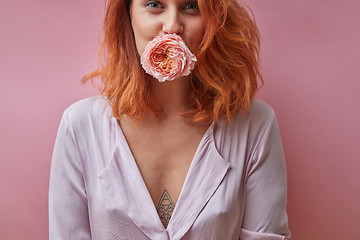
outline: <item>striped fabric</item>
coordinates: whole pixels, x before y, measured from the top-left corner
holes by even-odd
[[[254,98],[250,109],[245,116],[236,115],[230,123],[214,121],[203,136],[191,164],[178,200],[167,228],[162,225],[151,198],[117,120],[112,116],[110,107],[106,99],[98,96],[80,101],[72,105],[64,112],[59,128],[52,159],[49,195],[49,223],[51,240],[70,239],[83,240],[87,239],[106,240],[124,239],[135,240],[151,239],[156,240],[203,240],[215,239],[220,240],[278,240],[290,238],[286,210],[287,192],[286,169],[279,131],[274,112],[268,105]]]

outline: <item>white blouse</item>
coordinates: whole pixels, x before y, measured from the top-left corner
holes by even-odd
[[[98,96],[77,102],[65,110],[59,128],[52,159],[49,195],[49,212],[50,240],[69,239],[83,240],[87,239],[106,240],[120,239],[139,240],[147,239],[158,240],[207,240],[211,239],[224,240],[282,240],[290,238],[286,209],[287,195],[286,169],[280,135],[274,111],[267,105],[259,100],[254,99],[249,110],[244,116],[236,115],[230,123],[214,120],[202,138],[189,169],[181,192],[167,228],[162,225],[158,214],[118,122],[111,114],[111,108],[107,100]]]

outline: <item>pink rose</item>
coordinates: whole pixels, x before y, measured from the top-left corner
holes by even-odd
[[[194,54],[192,54],[180,36],[175,34],[168,34],[161,37],[156,37],[150,42],[147,45],[144,52],[141,57],[141,64],[145,71],[152,76],[157,79],[161,82],[174,80],[178,77],[183,76],[188,76],[193,68],[197,60]]]

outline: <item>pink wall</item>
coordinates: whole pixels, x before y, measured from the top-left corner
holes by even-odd
[[[289,223],[295,240],[316,240],[360,239],[359,227],[360,221],[360,186],[360,149],[360,131],[358,127],[360,120],[359,94],[360,84],[360,33],[358,29],[360,5],[356,0],[337,1],[333,0],[303,1],[275,0],[247,0],[255,14],[263,36],[262,61],[265,84],[259,96],[275,108],[279,121],[287,159],[289,196],[288,203]],[[103,13],[103,1],[89,0],[65,1],[13,0],[2,2],[0,10],[0,160],[0,239],[25,239],[34,240],[47,239],[47,197],[50,161],[57,129],[62,112],[71,102],[96,93],[90,86],[81,86],[79,81],[82,76],[97,66],[97,51],[101,37],[101,20]]]
[[[64,108],[74,101],[95,93],[90,86],[84,87],[80,85],[80,78],[86,73],[97,66],[97,55],[98,43],[101,38],[100,31],[103,5],[102,1],[94,0],[60,0],[56,1],[42,0],[12,0],[1,2],[0,13],[0,115],[0,228],[0,240],[37,240],[48,239],[47,195],[48,189],[50,161],[55,138],[60,119]]]
[[[348,0],[343,1],[327,0],[320,1],[308,0],[294,1],[284,0],[248,1],[256,16],[263,37],[262,54],[263,70],[266,83],[260,96],[274,107],[278,116],[287,159],[288,177],[288,205],[289,223],[295,240],[305,240],[322,239],[327,240],[350,239],[360,239],[359,227],[360,223],[360,146],[360,106],[360,66],[360,40],[359,21],[360,1]]]

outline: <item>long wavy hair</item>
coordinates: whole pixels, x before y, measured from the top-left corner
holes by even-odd
[[[192,110],[183,113],[182,116],[187,118],[193,123],[201,123],[224,118],[229,121],[236,112],[246,113],[259,86],[263,82],[259,67],[259,49],[260,39],[258,29],[251,11],[244,5],[235,0],[198,0],[199,9],[205,25],[205,32],[197,56],[198,60],[194,69],[190,76],[191,80],[193,106]],[[106,13],[104,23],[104,39],[99,52],[99,56],[103,63],[99,69],[84,76],[82,82],[84,83],[91,79],[98,78],[102,79],[101,94],[107,97],[112,107],[112,115],[118,119],[124,115],[140,121],[149,110],[158,116],[163,109],[151,94],[150,85],[140,64],[139,57],[136,47],[129,16],[129,0],[107,0],[106,5]]]

